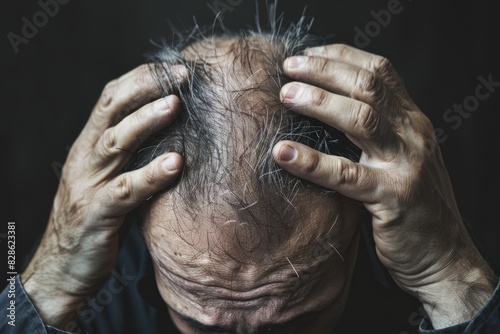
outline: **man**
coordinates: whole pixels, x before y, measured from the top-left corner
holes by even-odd
[[[139,215],[147,246],[153,262],[158,290],[175,325],[184,333],[207,332],[299,332],[331,333],[345,305],[358,245],[358,201],[371,213],[377,254],[399,287],[420,299],[429,317],[422,325],[422,332],[429,328],[471,332],[498,329],[499,299],[498,280],[475,248],[460,220],[451,186],[428,120],[409,98],[393,67],[385,59],[340,44],[312,49],[304,21],[284,31],[207,37],[158,55],[161,90],[145,65],[109,84],[68,157],[45,235],[33,259],[16,283],[26,314],[18,316],[18,330],[59,332],[53,328],[74,330],[77,318],[99,332],[120,331],[118,321],[128,322],[127,317],[99,317],[95,323],[84,318],[83,301],[96,293],[117,262],[120,228],[126,215],[147,200]],[[134,253],[136,233],[121,252],[131,257]],[[138,305],[122,305],[123,315],[133,309]],[[162,130],[172,123],[182,104],[184,110],[172,126]],[[134,161],[122,172],[134,152],[140,150]],[[342,134],[363,151],[358,160],[357,150]],[[151,319],[166,317],[167,309]],[[159,93],[178,94],[159,99]],[[153,138],[141,148],[140,144],[153,134]],[[123,271],[119,282],[127,284]]]

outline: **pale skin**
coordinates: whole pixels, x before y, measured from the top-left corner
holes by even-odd
[[[461,222],[449,179],[434,138],[432,125],[409,97],[396,72],[386,59],[343,45],[331,45],[306,51],[301,65],[293,58],[285,62],[286,73],[297,81],[284,86],[281,91],[282,102],[295,112],[314,117],[343,131],[364,151],[358,164],[339,157],[325,155],[293,142],[280,142],[274,147],[273,154],[278,164],[293,174],[328,188],[334,189],[345,196],[364,203],[371,214],[377,254],[401,288],[419,298],[437,329],[470,320],[481,308],[492,293],[497,279],[474,246]],[[141,66],[108,85],[95,107],[87,124],[72,147],[65,165],[47,229],[38,250],[21,278],[27,292],[46,324],[61,327],[75,316],[75,309],[102,284],[115,265],[118,245],[118,232],[125,216],[152,195],[168,186],[179,174],[182,167],[182,157],[175,153],[166,153],[138,171],[120,174],[121,169],[142,141],[155,131],[168,125],[180,108],[180,100],[174,96],[160,98],[157,83],[146,66]],[[471,292],[479,301],[472,304],[465,301]],[[179,77],[182,78],[183,69],[178,67]]]
[[[431,123],[410,98],[395,70],[387,59],[344,45],[331,45],[307,50],[305,56],[288,59],[284,64],[289,77],[301,81],[287,84],[281,90],[281,101],[295,112],[318,119],[343,131],[363,152],[358,164],[343,158],[323,154],[294,142],[280,142],[274,147],[273,155],[280,166],[299,177],[338,191],[348,197],[362,202],[371,214],[377,255],[395,281],[402,289],[419,298],[436,329],[449,326],[470,320],[482,307],[494,290],[497,279],[474,246],[461,220],[448,175],[442,160]],[[472,305],[466,301],[472,292],[481,301]]]
[[[57,327],[70,323],[75,316],[75,310],[86,297],[96,292],[110,273],[116,262],[118,247],[118,233],[126,214],[142,203],[152,195],[168,186],[178,175],[182,167],[182,157],[176,153],[166,153],[139,170],[123,174],[120,171],[140,144],[153,133],[171,122],[180,108],[180,99],[176,96],[161,98],[156,79],[152,77],[148,66],[142,65],[107,85],[82,132],[73,145],[65,164],[47,228],[37,252],[22,275],[22,283],[39,313],[47,324]],[[179,67],[178,71],[180,78],[186,69]]]

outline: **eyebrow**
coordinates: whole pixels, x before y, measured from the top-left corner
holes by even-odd
[[[304,313],[295,317],[290,320],[280,323],[267,324],[259,326],[258,330],[269,329],[277,329],[302,325],[312,320],[322,313],[322,311],[314,311],[310,312]],[[192,318],[179,313],[179,312],[173,310],[185,323],[191,326],[196,329],[209,332],[229,332],[233,331],[233,328],[226,327],[218,325],[206,325]]]

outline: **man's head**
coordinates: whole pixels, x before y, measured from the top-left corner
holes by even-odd
[[[332,327],[343,308],[356,255],[356,205],[338,194],[302,181],[283,171],[275,164],[271,152],[274,144],[283,139],[299,141],[323,152],[358,159],[359,151],[338,131],[314,120],[295,114],[281,106],[279,94],[281,87],[289,81],[282,69],[284,59],[320,42],[307,33],[308,28],[302,19],[298,24],[283,30],[274,26],[270,34],[259,31],[205,35],[172,48],[166,48],[157,56],[155,68],[166,94],[176,93],[180,96],[184,109],[174,125],[157,134],[140,152],[135,166],[141,166],[154,157],[167,151],[180,152],[185,158],[183,174],[171,189],[154,197],[145,211],[143,232],[155,266],[158,288],[179,328],[189,333],[205,324],[206,330],[243,333],[266,332],[286,332],[291,329],[319,329]],[[171,76],[169,65],[185,64],[189,72],[189,80],[177,86],[164,85]]]

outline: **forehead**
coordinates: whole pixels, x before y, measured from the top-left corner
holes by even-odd
[[[284,322],[304,312],[321,310],[334,300],[345,283],[345,264],[331,246],[342,248],[341,243],[347,243],[342,236],[350,235],[340,217],[333,226],[334,220],[320,219],[319,213],[313,213],[301,222],[305,226],[315,225],[314,229],[295,227],[293,232],[277,247],[270,252],[266,250],[264,242],[257,233],[253,235],[245,229],[247,225],[226,213],[218,218],[199,215],[195,221],[177,214],[180,210],[170,200],[152,207],[146,220],[145,231],[146,239],[154,260],[158,286],[164,300],[176,311],[206,324],[234,326],[245,324],[246,328],[255,328],[264,323]],[[224,209],[229,210],[227,206],[222,205],[216,212]],[[332,211],[339,210],[333,206]]]
[[[332,243],[344,243],[349,242],[353,227],[345,221],[345,215],[340,214],[343,208],[335,198],[311,194],[306,197],[297,195],[288,212],[281,215],[282,221],[275,219],[280,215],[271,215],[269,206],[273,204],[260,199],[248,205],[252,201],[251,190],[238,192],[238,189],[228,190],[220,187],[212,191],[213,198],[200,197],[195,204],[191,205],[184,200],[181,194],[169,192],[157,197],[151,204],[144,217],[144,232],[151,249],[164,253],[165,259],[172,258],[179,261],[188,269],[205,271],[210,264],[219,264],[230,273],[226,279],[236,278],[233,272],[245,268],[253,268],[248,277],[258,279],[261,271],[263,276],[268,276],[266,268],[275,269],[280,264],[289,270],[293,269],[287,259],[292,259],[295,266],[308,266],[317,264],[311,261],[312,256],[318,261],[325,260],[313,254],[317,251],[317,245],[323,245],[325,241]],[[220,268],[213,268],[217,273]],[[247,277],[239,277],[246,281]]]
[[[270,287],[263,285],[259,288],[261,295],[257,295],[254,291],[249,291],[245,294],[240,291],[232,290],[230,295],[224,298],[219,296],[206,305],[202,306],[197,302],[169,298],[170,289],[160,288],[163,297],[172,309],[183,318],[195,319],[195,323],[200,324],[204,327],[224,328],[223,332],[253,333],[268,326],[273,327],[281,325],[289,326],[298,325],[299,319],[318,315],[337,306],[335,302],[344,288],[347,279],[341,275],[336,275],[332,273],[339,270],[338,266],[334,271],[332,265],[331,269],[318,276],[307,288],[297,288],[301,283],[300,278],[296,277],[280,278],[279,282],[269,283]],[[282,283],[289,281],[289,286],[281,288]],[[291,291],[297,292],[294,296]],[[238,288],[236,284],[233,289]]]

